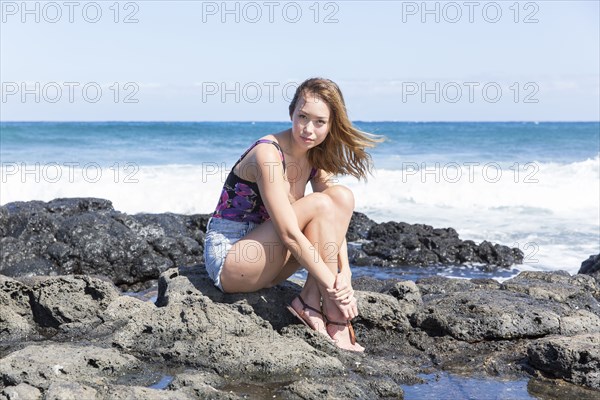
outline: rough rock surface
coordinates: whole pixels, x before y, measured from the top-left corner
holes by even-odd
[[[0,272],[25,268],[20,277],[0,276],[0,400],[17,398],[64,399],[117,399],[276,398],[301,399],[340,398],[403,398],[403,386],[425,383],[420,374],[440,372],[497,379],[530,379],[530,393],[549,399],[599,397],[600,283],[590,275],[559,272],[525,272],[501,283],[491,279],[456,280],[435,276],[413,282],[394,279],[382,281],[364,277],[353,280],[361,313],[353,322],[359,342],[367,348],[365,355],[341,351],[327,338],[304,327],[284,308],[302,288],[292,281],[251,294],[224,294],[216,289],[194,255],[196,245],[183,239],[190,238],[200,247],[206,220],[199,216],[187,217],[167,214],[128,216],[114,211],[108,202],[96,199],[17,203],[0,208],[0,229],[2,249]],[[150,275],[159,278],[155,303],[121,293],[118,287],[140,287]],[[381,225],[357,215],[353,234],[363,246]],[[69,227],[81,230],[91,243],[58,240],[68,235]],[[124,234],[131,236],[113,247],[105,247],[106,243]],[[432,235],[455,237],[450,229]],[[162,381],[161,389],[151,387]],[[99,272],[91,267],[104,265]]]
[[[311,375],[340,373],[343,368],[340,362],[296,338],[284,337],[275,332],[267,321],[260,318],[248,307],[215,303],[196,290],[185,288],[177,301],[171,300],[168,305],[157,309],[150,303],[134,304],[133,298],[115,302],[109,310],[109,322],[126,322],[122,329],[113,336],[112,343],[118,348],[156,359],[168,359],[176,363],[203,368],[212,368],[220,374],[231,376],[243,375],[254,380],[283,378],[292,374]],[[183,277],[184,284],[190,283]],[[176,277],[173,286],[178,284]]]
[[[386,222],[371,227],[366,238],[370,241],[362,245],[362,249],[372,264],[385,266],[404,265],[412,265],[421,266],[435,264],[444,264],[481,263],[503,267],[522,263],[523,253],[518,249],[484,241],[478,245],[469,240],[460,240],[457,232],[452,228],[438,229],[428,225],[420,224],[409,224],[401,222]],[[361,261],[353,260],[358,264],[365,264]]]
[[[122,288],[139,289],[169,268],[203,263],[203,241],[209,215],[146,214],[128,215],[114,210],[110,201],[96,198],[73,198],[69,199],[56,199],[49,202],[34,201],[8,203],[0,208],[0,273],[6,276],[84,274],[106,276]],[[484,241],[478,245],[471,241],[461,241],[453,228],[436,229],[427,225],[390,222],[377,224],[362,213],[354,213],[346,239],[354,244],[349,248],[349,259],[354,265],[397,266],[417,266],[470,263],[482,263],[490,268],[505,267],[522,262],[523,254],[520,250]]]
[[[528,350],[529,362],[535,367],[553,377],[558,377],[579,385],[600,389],[600,334],[596,333],[564,337],[549,337],[541,339],[529,345]]]
[[[35,201],[10,203],[0,207],[0,273],[9,276],[80,274],[103,275],[111,278],[116,285],[131,286],[138,285],[152,279],[156,279],[161,272],[173,266],[195,264],[202,258],[203,242],[207,216],[198,215],[186,216],[171,214],[140,214],[132,216],[114,210],[110,201],[92,198],[76,198],[72,199],[58,199],[48,202]]]
[[[352,384],[343,381],[333,385],[340,375],[345,374],[362,359],[362,355],[344,354],[324,337],[299,326],[283,306],[300,287],[293,284],[253,294],[246,299],[240,296],[230,298],[225,302],[215,302],[196,287],[208,283],[208,278],[200,267],[171,269],[162,274],[161,308],[130,296],[121,295],[113,284],[102,279],[86,276],[66,276],[27,278],[17,286],[12,278],[4,279],[14,285],[13,293],[29,293],[31,312],[40,316],[29,320],[30,332],[40,338],[47,337],[52,340],[29,342],[23,336],[21,341],[3,341],[0,347],[3,356],[0,360],[0,390],[7,396],[20,392],[38,390],[46,398],[64,398],[68,392],[77,393],[79,398],[113,399],[130,398],[169,399],[208,397],[215,398],[236,398],[230,387],[243,394],[252,386],[252,393],[281,393],[289,398],[298,398],[302,385],[328,386],[331,393],[346,393],[356,389],[372,399],[379,393],[395,393],[395,398],[402,395],[401,383],[417,380],[414,372],[401,371],[398,366],[391,367],[385,378],[367,379],[367,374]],[[146,387],[166,369],[177,372],[174,379],[163,392]],[[376,319],[383,315],[402,320],[401,313],[393,310],[395,298],[387,296],[390,303],[385,313],[378,306]],[[266,303],[261,310],[272,309],[269,313],[259,317],[252,304]],[[7,326],[13,326],[12,315],[0,324],[0,333]],[[292,389],[282,390],[292,381],[301,382]],[[195,372],[178,372],[182,367],[193,368]],[[373,292],[374,299],[386,296]],[[392,326],[393,320],[379,325]],[[368,376],[376,369],[370,366]]]
[[[41,399],[42,394],[40,390],[33,386],[23,383],[14,386],[10,386],[0,391],[0,399],[5,400],[15,400],[19,399],[36,400]]]
[[[499,340],[529,338],[535,338],[553,334],[574,334],[600,331],[600,309],[597,301],[590,292],[598,291],[594,279],[581,275],[573,277],[559,273],[524,272],[493,290],[487,285],[478,286],[477,281],[464,281],[463,286],[470,286],[472,290],[441,293],[433,291],[424,297],[424,307],[414,315],[413,323],[425,331],[438,336],[449,335],[457,339],[472,342],[484,340]],[[429,278],[420,282],[426,285],[441,278]],[[556,282],[561,284],[552,286],[551,282]]]
[[[354,281],[361,312],[353,323],[360,343],[367,347],[365,355],[339,351],[328,339],[299,324],[284,308],[301,288],[292,282],[250,294],[225,295],[215,288],[201,265],[168,269],[160,277],[156,304],[121,294],[111,282],[90,276],[35,277],[18,280],[3,277],[2,318],[0,327],[0,400],[22,392],[31,397],[65,399],[70,392],[78,398],[111,399],[143,398],[156,399],[264,397],[303,398],[403,398],[402,385],[423,383],[419,373],[442,370],[463,375],[488,376],[513,379],[534,376],[539,390],[558,378],[577,386],[561,388],[561,396],[580,396],[581,387],[599,390],[600,357],[600,313],[595,294],[600,288],[590,276],[561,273],[527,272],[502,283],[487,279],[467,281],[433,277],[414,282],[397,280],[379,281],[364,277]],[[148,387],[166,375],[174,376],[161,390]],[[12,329],[23,322],[27,329]],[[12,306],[14,314],[3,312]]]
[[[23,338],[27,338],[35,333],[34,324],[34,317],[30,302],[32,292],[29,287],[14,279],[0,275],[0,342],[5,342],[18,341]]]
[[[140,367],[140,362],[135,357],[121,353],[117,350],[101,348],[91,345],[84,346],[78,345],[49,343],[42,345],[29,345],[8,355],[0,360],[0,379],[7,385],[18,385],[23,383],[34,386],[40,389],[48,389],[51,382],[60,381],[75,381],[81,383],[96,384],[112,376],[115,377],[134,370]]]

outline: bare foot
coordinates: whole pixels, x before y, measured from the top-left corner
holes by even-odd
[[[323,317],[320,311],[316,311],[321,307],[317,305],[308,304],[305,299],[305,304],[302,303],[299,297],[297,297],[291,302],[291,306],[298,314],[308,325],[312,329],[324,335],[329,337],[329,335],[324,322]],[[308,308],[310,307],[314,309]]]
[[[329,335],[336,345],[340,348],[351,351],[360,352],[364,352],[365,348],[356,342],[352,345],[350,330],[351,329],[347,326],[338,325],[330,323],[327,324],[327,331]]]
[[[358,352],[364,352],[364,347],[357,343],[354,335],[354,331],[350,323],[348,323],[341,312],[337,308],[337,306],[332,306],[333,312],[325,311],[327,333],[338,347],[346,350]]]

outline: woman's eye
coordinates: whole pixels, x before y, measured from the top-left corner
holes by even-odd
[[[306,118],[306,116],[301,114],[300,113],[299,118],[304,119]]]

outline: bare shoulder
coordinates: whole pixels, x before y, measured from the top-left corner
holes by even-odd
[[[254,153],[254,157],[257,162],[263,161],[268,162],[276,161],[281,162],[281,156],[278,148],[269,143],[261,143],[256,145],[252,152]]]
[[[272,183],[279,180],[283,181],[284,172],[282,156],[277,147],[267,143],[263,143],[255,147],[254,152],[253,159],[256,164],[257,170],[257,181],[261,178],[266,179],[265,183]],[[278,179],[280,177],[283,179]]]
[[[261,175],[264,176],[264,171],[273,171],[276,166],[281,163],[281,158],[278,148],[268,143],[257,143],[253,147],[239,163],[234,170],[234,173],[243,179],[253,182],[256,182]],[[257,140],[262,140],[266,139],[276,141],[272,135],[266,135]]]

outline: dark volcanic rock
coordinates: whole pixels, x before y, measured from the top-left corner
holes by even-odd
[[[55,275],[74,274],[105,275],[122,288],[142,288],[146,282],[159,278],[160,273],[170,268],[203,263],[203,241],[209,215],[147,214],[128,215],[114,210],[110,201],[92,198],[55,199],[49,202],[34,201],[10,203],[0,207],[0,273],[7,276]],[[471,241],[461,241],[453,228],[437,229],[427,225],[392,222],[377,224],[362,213],[354,212],[347,234],[349,259],[354,265],[385,266],[478,263],[505,267],[522,261],[522,254],[519,250],[485,242],[478,245]]]
[[[440,336],[449,335],[457,339],[472,342],[483,340],[502,340],[540,337],[552,334],[574,334],[600,331],[600,310],[597,300],[587,291],[598,290],[593,279],[565,276],[561,273],[528,272],[507,281],[496,290],[489,284],[482,285],[472,281],[452,281],[451,285],[442,290],[422,287],[424,307],[415,314],[412,323],[433,335]],[[438,284],[446,278],[436,277],[425,281],[437,280]]]
[[[541,339],[531,344],[528,349],[529,363],[553,377],[558,377],[579,385],[600,389],[600,333],[580,335],[568,337],[549,337]]]
[[[367,239],[369,231],[373,226],[377,225],[377,223],[370,219],[364,214],[359,212],[353,212],[353,213],[348,230],[346,236],[347,241],[350,242],[357,241],[363,239]]]
[[[103,311],[120,295],[112,283],[86,276],[64,276],[59,278],[37,278],[35,283],[31,289],[32,293],[30,303],[36,323],[42,328],[60,328],[64,332],[76,333],[78,335],[93,334],[98,326],[103,323]]]
[[[155,277],[162,271],[172,266],[172,262],[167,258],[155,253],[150,244],[142,238],[138,236],[112,215],[101,215],[94,213],[85,213],[65,218],[62,222],[56,236],[57,241],[67,244],[71,250],[66,257],[56,261],[69,273],[90,274],[102,274],[112,278],[116,284],[133,284],[146,281]]]
[[[572,276],[566,271],[543,272],[539,271],[526,271],[511,279],[504,282],[501,286],[502,289],[508,290],[516,292],[525,293],[534,298],[542,300],[553,300],[557,302],[564,303],[575,310],[581,310],[591,312],[600,316],[600,309],[596,299],[600,297],[600,285],[590,276],[579,274]]]
[[[155,251],[172,261],[173,266],[193,265],[199,263],[203,258],[203,246],[204,234],[208,217],[199,215],[185,216],[167,213],[169,214],[139,214],[132,216],[124,222],[127,226],[150,243]]]
[[[131,216],[115,211],[108,200],[89,198],[57,199],[46,203],[38,201],[10,203],[0,208],[0,271],[3,275],[16,276],[76,274],[104,275],[112,279],[115,284],[127,287],[134,287],[157,278],[161,272],[171,267],[202,262],[203,240],[208,216],[197,215],[185,216],[170,214],[140,214]]]
[[[113,346],[155,360],[168,360],[173,363],[213,369],[220,374],[235,377],[245,376],[249,379],[273,381],[294,374],[308,375],[340,373],[343,367],[339,361],[315,349],[299,339],[284,337],[275,332],[267,322],[259,318],[249,306],[214,303],[194,289],[188,296],[184,291],[176,302],[171,295],[169,305],[160,308],[129,298],[121,298],[107,310],[108,322],[118,326],[125,324],[112,338]]]
[[[495,340],[540,337],[548,334],[559,333],[560,329],[560,312],[554,304],[549,303],[541,305],[536,301],[526,296],[500,291],[492,294],[484,290],[474,292],[456,292],[441,296],[437,300],[433,298],[425,299],[424,309],[416,314],[413,322],[417,326],[433,335],[442,336],[449,335],[459,340],[472,342],[484,340]]]
[[[392,383],[388,385],[375,379],[371,382],[366,383],[358,382],[346,379],[339,383],[339,379],[334,378],[327,381],[308,380],[295,382],[283,388],[282,395],[283,398],[293,400],[334,398],[335,399],[359,399],[388,398],[403,399],[403,389]]]
[[[586,260],[582,262],[580,269],[578,273],[581,274],[592,274],[596,272],[600,271],[600,254],[596,255],[592,255]]]
[[[400,265],[421,266],[437,264],[483,263],[496,266],[506,267],[523,261],[523,253],[518,249],[490,243],[485,241],[478,245],[468,240],[464,241],[460,240],[456,231],[452,228],[436,229],[429,225],[388,222],[372,226],[368,235],[369,242],[362,245],[365,256],[356,253],[354,257],[360,259],[366,256],[376,257],[384,261],[374,262],[375,265]]]
[[[600,282],[600,254],[596,255],[592,255],[586,260],[582,262],[580,269],[578,273],[581,274],[585,274],[590,275],[596,279],[596,281]]]

